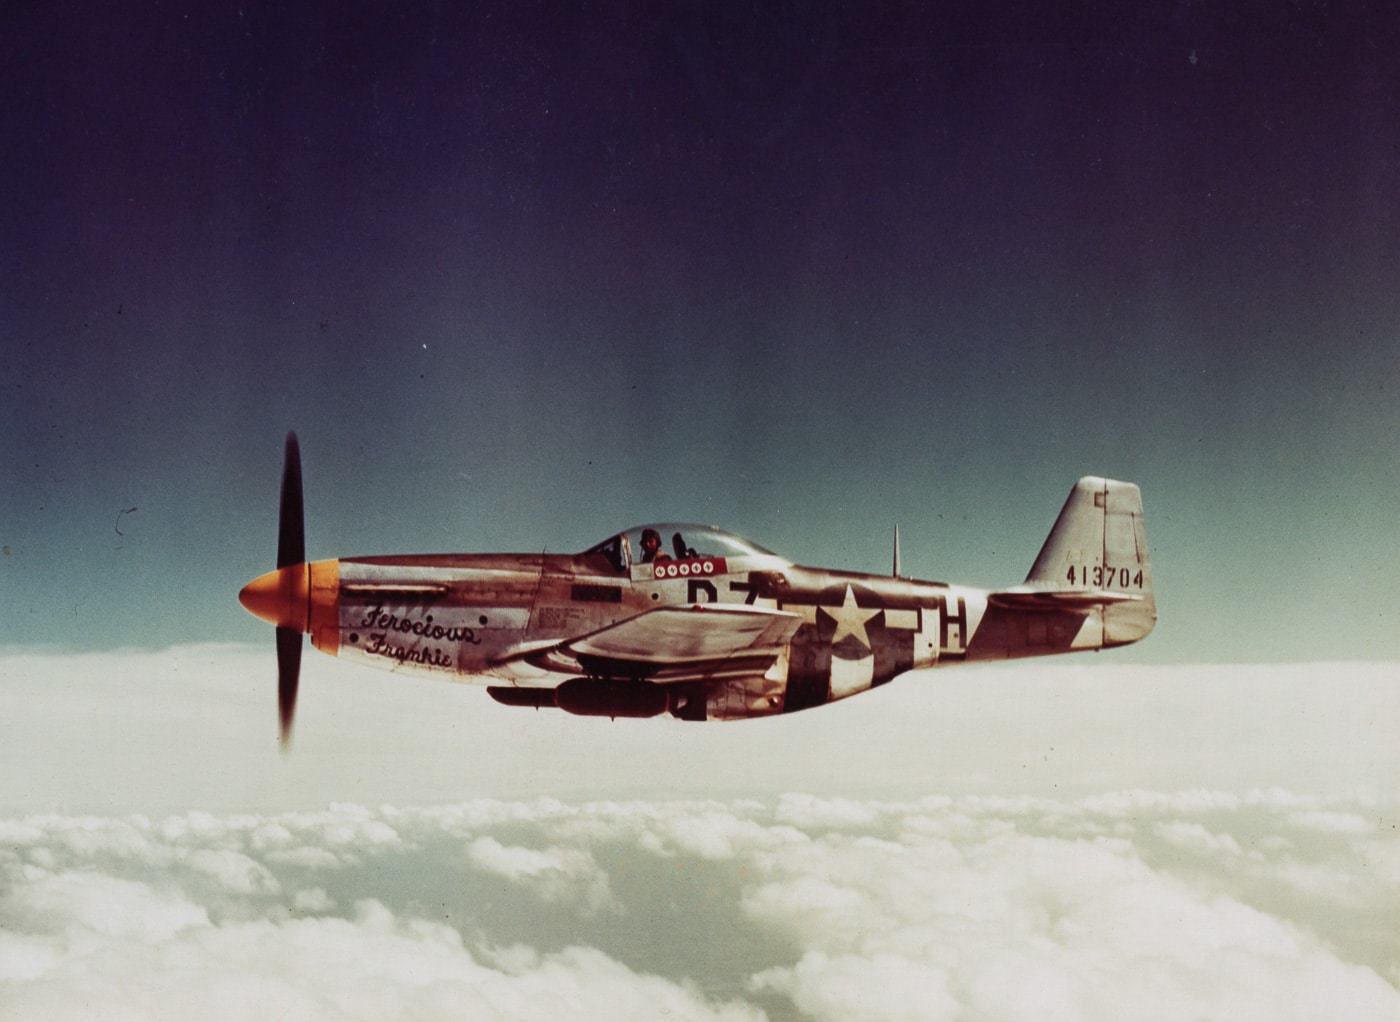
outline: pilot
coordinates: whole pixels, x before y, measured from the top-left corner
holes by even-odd
[[[671,560],[671,558],[661,550],[661,538],[659,532],[651,527],[643,530],[641,539],[642,553],[642,563],[657,563]]]

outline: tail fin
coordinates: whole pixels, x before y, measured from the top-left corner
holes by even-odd
[[[1081,478],[1074,486],[1054,526],[1020,591],[1039,594],[1055,602],[1102,605],[1103,646],[1114,646],[1134,642],[1146,636],[1155,626],[1156,610],[1140,489],[1131,483],[1090,476]]]

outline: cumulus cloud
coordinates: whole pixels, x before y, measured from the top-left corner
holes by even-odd
[[[1300,828],[1343,834],[1367,834],[1373,830],[1372,822],[1353,812],[1341,812],[1313,810],[1295,812],[1291,817],[1291,821]]]
[[[943,845],[937,841],[879,843],[846,835],[818,842],[806,862],[756,890],[745,908],[764,925],[786,928],[794,942],[808,949],[795,965],[761,972],[754,983],[787,992],[805,1013],[819,1019],[944,1018],[1313,1018],[1339,994],[1359,1017],[1380,1018],[1398,1003],[1394,992],[1373,971],[1340,962],[1316,936],[1240,901],[1187,883],[1149,867],[1131,843],[1109,839],[1087,840],[1017,833]]]
[[[0,971],[0,1018],[54,1020],[91,1018],[96,1010],[110,1018],[160,1017],[338,1019],[537,1018],[547,1013],[590,1018],[659,1017],[738,1022],[762,1017],[758,1010],[739,1002],[713,1003],[691,984],[638,973],[596,949],[575,946],[518,959],[506,966],[472,953],[454,927],[413,914],[398,915],[375,899],[360,899],[347,917],[324,915],[293,918],[269,908],[249,919],[218,921],[187,896],[120,878],[65,874],[9,879],[13,888],[0,904],[5,966]],[[324,893],[311,888],[293,897],[296,907],[321,911],[331,906]]]
[[[554,847],[542,849],[503,846],[495,837],[483,836],[471,841],[466,850],[466,857],[473,867],[523,886],[544,902],[577,904],[591,913],[617,907],[610,894],[607,875],[600,869],[590,852],[585,849]]]
[[[1157,824],[1156,829],[1157,834],[1170,844],[1184,850],[1207,855],[1214,855],[1222,852],[1231,855],[1239,855],[1243,852],[1237,840],[1228,834],[1214,834],[1200,824],[1181,821],[1172,821]]]
[[[1400,1014],[1399,861],[1392,803],[1263,793],[1137,791],[1073,800],[935,795],[907,802],[791,795],[768,801],[474,801],[424,809],[346,805],[305,813],[102,818],[35,815],[0,822],[0,1019],[90,1018],[96,1004],[110,1017],[503,1018],[904,1019],[1391,1019]]]

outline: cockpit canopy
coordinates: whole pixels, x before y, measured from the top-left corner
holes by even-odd
[[[661,540],[659,556],[666,559],[684,560],[697,557],[711,557],[727,559],[778,559],[777,555],[748,541],[710,526],[685,523],[656,523],[648,525],[637,526],[615,535],[585,551],[583,556],[603,557],[617,573],[628,571],[632,564],[643,561],[643,540],[646,533],[655,532]]]

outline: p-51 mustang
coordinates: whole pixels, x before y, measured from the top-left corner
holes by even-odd
[[[909,671],[969,661],[1015,658],[1120,646],[1140,640],[1153,629],[1156,613],[1140,491],[1135,484],[1089,476],[1077,481],[1024,584],[994,591],[900,577],[896,542],[894,574],[885,576],[804,567],[712,527],[674,524],[629,528],[578,554],[461,554],[364,557],[305,562],[300,452],[294,433],[288,435],[281,495],[277,568],[247,584],[238,598],[250,612],[276,625],[282,738],[290,737],[304,632],[319,650],[383,668],[482,683],[499,703],[609,717],[649,717],[667,713],[684,720],[728,720],[794,712],[864,692]]]

